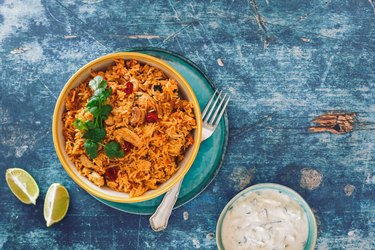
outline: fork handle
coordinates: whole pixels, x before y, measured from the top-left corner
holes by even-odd
[[[167,192],[164,197],[162,201],[155,212],[150,218],[149,220],[151,227],[154,231],[161,231],[165,229],[166,229],[170,215],[177,200],[180,190],[183,179],[182,179]]]
[[[172,187],[165,195],[163,199],[152,216],[149,219],[150,224],[151,228],[155,231],[161,231],[167,228],[168,223],[169,219],[170,216],[174,206],[178,198],[181,187],[183,181],[183,177],[179,182]],[[205,140],[210,136],[208,134],[208,136],[203,133],[202,132],[202,137],[201,142]]]

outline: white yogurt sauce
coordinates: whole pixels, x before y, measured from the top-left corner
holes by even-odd
[[[260,249],[264,250],[268,249],[272,250],[281,249],[300,250],[304,248],[308,235],[308,224],[306,215],[302,207],[295,201],[287,195],[276,190],[269,189],[267,190],[259,190],[248,193],[241,197],[229,207],[223,221],[221,234],[223,244],[226,250],[236,249]]]

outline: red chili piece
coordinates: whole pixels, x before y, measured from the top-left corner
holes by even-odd
[[[108,179],[108,180],[112,181],[116,180],[118,175],[119,169],[119,167],[118,166],[114,166],[116,167],[107,168],[105,172],[105,174]]]
[[[130,143],[126,141],[124,143],[124,149],[123,147],[124,153],[129,153],[132,148],[134,147],[133,144]]]
[[[150,112],[147,114],[145,119],[146,123],[154,123],[158,121],[158,116],[156,111],[151,111],[153,112]]]
[[[133,93],[133,84],[131,82],[127,82],[126,85],[125,92],[126,94],[130,94]]]

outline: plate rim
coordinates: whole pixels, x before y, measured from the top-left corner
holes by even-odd
[[[224,163],[224,159],[227,151],[228,146],[229,132],[229,127],[227,110],[225,110],[223,118],[224,122],[225,133],[223,147],[223,152],[220,158],[216,168],[211,177],[197,192],[197,193],[190,197],[179,202],[179,196],[177,199],[176,204],[173,209],[173,210],[181,207],[193,200],[203,192],[213,181],[217,176]],[[216,86],[209,76],[208,78],[206,73],[202,71],[200,67],[194,62],[182,55],[176,52],[161,48],[151,47],[134,47],[125,49],[117,52],[125,51],[126,52],[135,52],[142,53],[142,51],[151,51],[160,52],[172,55],[187,63],[206,79],[212,90],[216,90]],[[142,212],[126,211],[113,205],[112,203],[117,203],[105,200],[90,194],[92,196],[99,202],[114,209],[127,213],[137,215],[150,215],[154,213]],[[129,203],[129,205],[134,205],[137,203]],[[164,194],[159,197],[164,195]]]

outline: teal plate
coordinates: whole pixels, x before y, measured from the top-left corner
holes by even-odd
[[[176,203],[175,208],[182,206],[196,197],[210,184],[217,174],[222,164],[226,150],[228,141],[228,121],[226,111],[223,117],[213,135],[202,143],[200,147],[199,152],[192,166],[184,178],[179,196]],[[137,52],[147,54],[161,59],[167,62],[183,75],[193,89],[199,102],[200,106],[202,110],[208,102],[215,90],[215,86],[212,82],[193,62],[186,58],[173,52],[161,49],[151,48],[133,48],[125,51]],[[99,201],[113,208],[129,213],[143,215],[153,214],[163,198],[163,195],[148,201],[136,203],[120,203],[108,201],[94,196]]]

